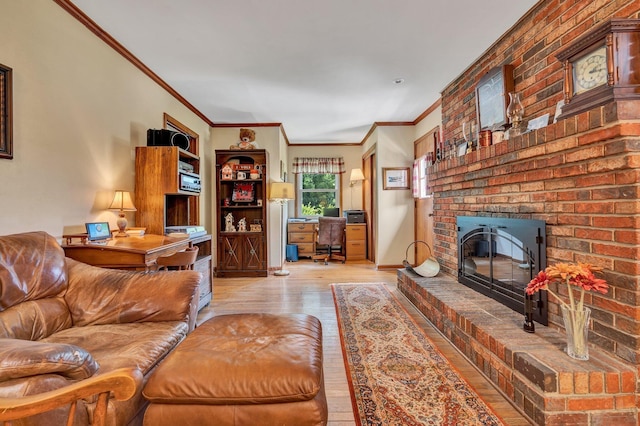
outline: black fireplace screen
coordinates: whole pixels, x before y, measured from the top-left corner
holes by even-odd
[[[457,220],[458,240],[458,280],[463,284],[523,314],[527,311],[533,315],[533,320],[545,326],[548,322],[546,292],[541,291],[532,296],[526,297],[524,290],[531,279],[546,267],[546,226],[544,221],[506,218],[458,216]]]

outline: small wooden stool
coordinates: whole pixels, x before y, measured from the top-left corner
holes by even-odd
[[[196,328],[157,368],[143,390],[143,394],[150,402],[144,417],[144,425],[207,424],[222,426],[257,425],[326,425],[328,413],[324,387],[322,353],[322,333],[320,321],[315,317],[303,314],[280,315],[264,314],[235,314],[214,317]]]

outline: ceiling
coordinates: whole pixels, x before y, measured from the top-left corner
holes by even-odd
[[[412,122],[437,100],[445,86],[458,76],[538,1],[530,0],[267,0],[70,0],[80,9],[215,124],[282,123],[290,143],[360,143],[375,122]]]

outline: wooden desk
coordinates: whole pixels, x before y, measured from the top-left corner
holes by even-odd
[[[190,240],[186,238],[181,239],[158,235],[147,234],[143,236],[134,236],[115,238],[110,240],[105,244],[86,243],[70,244],[62,244],[66,256],[81,262],[96,266],[107,268],[142,270],[147,270],[155,263],[155,259],[161,256],[167,256],[189,247]]]
[[[316,245],[318,221],[314,221],[310,220],[306,221],[293,220],[289,220],[287,225],[288,239],[288,244],[294,244],[298,246],[298,256],[303,257],[311,257],[316,254]]]

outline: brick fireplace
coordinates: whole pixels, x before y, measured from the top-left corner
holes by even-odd
[[[464,354],[536,424],[554,425],[617,424],[639,424],[638,373],[640,366],[640,108],[639,101],[620,100],[560,121],[546,127],[434,165],[430,170],[430,183],[433,189],[434,254],[441,264],[441,272],[436,278],[421,278],[399,270],[398,287]],[[589,294],[585,303],[593,310],[589,334],[591,360],[577,362],[563,353],[564,333],[558,302],[548,298],[548,327],[537,324],[534,335],[522,331],[522,315],[457,282],[458,262],[456,219],[462,216],[542,220],[546,225],[546,264],[581,261],[603,267],[610,287],[608,294]],[[525,110],[525,121],[548,114],[553,118],[558,101],[564,98],[563,66],[554,55],[578,37],[609,18],[640,18],[640,3],[636,0],[548,0],[540,1],[508,31],[442,91],[442,131],[445,141],[462,140],[462,123],[476,120],[475,87],[489,70],[507,64],[512,66],[515,91],[520,93]],[[640,68],[639,55],[631,54],[628,59],[636,69]],[[555,285],[553,289],[566,298],[567,287]]]
[[[640,361],[640,293],[638,288],[640,272],[640,108],[637,104],[620,102],[600,107],[529,133],[432,166],[431,175],[434,191],[435,255],[441,263],[441,274],[431,280],[399,273],[398,286],[429,319],[519,407],[537,424],[637,424],[637,371]],[[548,327],[537,324],[535,336],[522,332],[522,315],[496,308],[494,300],[456,288],[458,262],[456,220],[458,216],[498,217],[542,220],[546,223],[547,263],[580,261],[602,266],[611,289],[607,295],[589,294],[587,302],[593,313],[589,339],[592,345],[590,361],[575,361],[563,354],[564,334],[558,303],[550,297],[548,301]],[[555,285],[553,290],[566,297],[566,287]],[[499,325],[489,325],[498,318]]]

